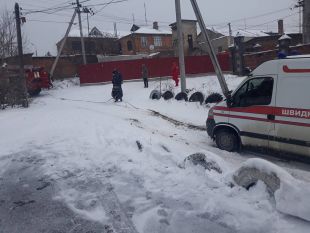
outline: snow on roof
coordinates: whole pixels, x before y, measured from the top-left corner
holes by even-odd
[[[80,37],[80,32],[79,28],[74,28],[72,29],[71,29],[69,34],[68,37]],[[98,29],[103,35],[103,37],[113,37],[114,35],[114,31],[106,31]],[[83,35],[84,37],[88,37],[88,30],[87,28],[83,28],[82,31],[83,31]],[[120,33],[118,30],[118,35],[122,35],[120,34],[125,32],[120,31]],[[94,27],[89,29],[89,32],[91,32]]]
[[[136,31],[132,33],[139,34],[145,34],[166,35],[170,35],[173,33],[169,30],[159,29],[158,30],[156,29],[145,27],[141,27]],[[79,28],[72,28],[68,36],[71,37],[80,37],[80,32]],[[118,38],[121,38],[129,35],[133,32],[120,30],[121,31],[117,31]],[[114,35],[114,31],[109,30],[107,31],[102,30],[97,27],[103,34],[104,35],[109,35],[113,36]],[[88,36],[88,30],[87,28],[83,28],[83,36],[86,37]],[[92,29],[93,28],[90,28],[90,32]]]
[[[219,33],[225,36],[229,36],[229,30],[225,28],[219,28],[214,27],[210,28],[206,28],[216,33]]]
[[[140,34],[172,34],[172,32],[168,30],[156,29],[144,27],[141,27],[136,31],[133,33]]]
[[[253,37],[260,37],[269,36],[268,34],[260,30],[250,29],[239,29],[236,34],[236,36]]]
[[[286,34],[285,34],[278,39],[280,42],[280,40],[284,40],[288,39],[291,40],[292,38]]]
[[[288,56],[285,58],[290,59],[305,58],[310,58],[310,54],[306,54],[304,55],[300,55]]]
[[[144,34],[161,35],[172,35],[172,34],[171,30],[158,29],[154,29],[149,27],[140,27],[139,29],[133,32],[126,32],[128,33],[123,32],[123,35],[119,37],[121,38],[127,36],[133,33],[134,34]]]

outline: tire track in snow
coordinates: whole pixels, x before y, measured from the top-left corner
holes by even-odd
[[[191,124],[179,121],[162,114],[159,112],[153,110],[149,110],[151,113],[151,115],[159,117],[165,120],[170,122],[171,123],[172,123],[177,126],[182,126],[190,129],[202,131],[206,131],[206,128],[202,126],[198,126]]]
[[[109,183],[104,183],[103,186],[107,192],[103,194],[100,198],[101,203],[106,211],[107,214],[112,223],[112,225],[114,229],[117,233],[138,233],[131,219],[129,219],[124,210],[116,194],[113,190],[113,186]]]
[[[114,191],[114,187],[109,181],[109,177],[112,176],[113,171],[107,171],[107,175],[98,177],[96,176],[92,177],[89,173],[76,174],[70,177],[59,182],[62,194],[61,195],[64,200],[71,208],[77,212],[85,213],[90,212],[96,207],[103,210],[106,218],[109,225],[105,224],[104,227],[109,230],[106,232],[113,233],[138,233],[134,224],[131,219],[127,216],[126,212],[117,195]],[[74,199],[70,198],[68,200],[66,194],[68,190],[74,190],[75,195]],[[90,202],[88,201],[93,200]]]

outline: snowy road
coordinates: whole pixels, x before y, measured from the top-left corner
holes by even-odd
[[[259,183],[248,191],[238,187],[231,187],[231,175],[244,161],[254,156],[248,153],[239,154],[223,152],[214,147],[214,143],[208,138],[206,132],[175,124],[155,115],[149,109],[156,111],[178,121],[203,127],[209,108],[193,103],[179,103],[175,101],[154,101],[147,99],[150,91],[142,88],[142,83],[125,83],[124,88],[124,103],[114,103],[110,101],[111,85],[86,87],[58,85],[64,87],[44,93],[34,100],[29,109],[8,109],[0,113],[1,130],[0,141],[0,233],[29,232],[104,232],[174,233],[237,232],[298,233],[309,232],[310,223],[278,212],[275,207],[275,201],[268,193],[263,183]],[[196,167],[179,168],[185,158],[196,152],[203,152],[218,161],[223,171],[222,174]],[[274,159],[274,162],[283,167],[295,177],[310,182],[309,166],[296,163],[287,163]],[[189,85],[198,89],[202,87],[208,92],[219,88],[214,77],[189,79]],[[227,79],[233,89],[241,80],[232,76]],[[158,83],[150,83],[154,87]],[[12,224],[13,219],[17,224]]]

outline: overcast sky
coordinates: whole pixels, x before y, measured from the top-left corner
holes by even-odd
[[[234,31],[245,28],[266,31],[277,31],[277,20],[284,17],[285,27],[287,32],[298,31],[298,10],[289,10],[297,0],[197,0],[207,25],[223,30],[227,28],[227,23],[231,21]],[[75,2],[75,0],[18,0],[27,21],[22,28],[28,39],[29,43],[27,52],[35,52],[37,49],[38,55],[43,55],[48,51],[55,55],[56,51],[56,44],[64,35],[73,12],[71,2]],[[89,6],[96,14],[89,18],[90,27],[96,26],[103,31],[113,31],[113,22],[117,22],[117,29],[120,31],[129,31],[135,17],[135,24],[145,24],[145,17],[144,2],[146,6],[147,21],[150,26],[153,21],[158,21],[160,27],[167,29],[169,24],[175,21],[175,11],[174,0],[126,0],[128,1],[113,4],[103,7],[103,3],[109,2],[112,0],[80,0],[85,6]],[[193,11],[191,7],[190,0],[181,0],[183,19],[195,19]],[[0,11],[6,8],[13,13],[14,5],[14,1],[10,0],[0,0]],[[53,8],[58,7],[57,12],[37,13],[28,13],[32,10],[44,10],[51,7]],[[83,27],[87,27],[86,14],[82,14]]]

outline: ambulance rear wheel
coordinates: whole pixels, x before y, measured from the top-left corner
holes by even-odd
[[[215,140],[217,145],[219,149],[231,152],[237,151],[239,147],[239,141],[238,137],[234,131],[227,129],[219,129],[215,134]]]

